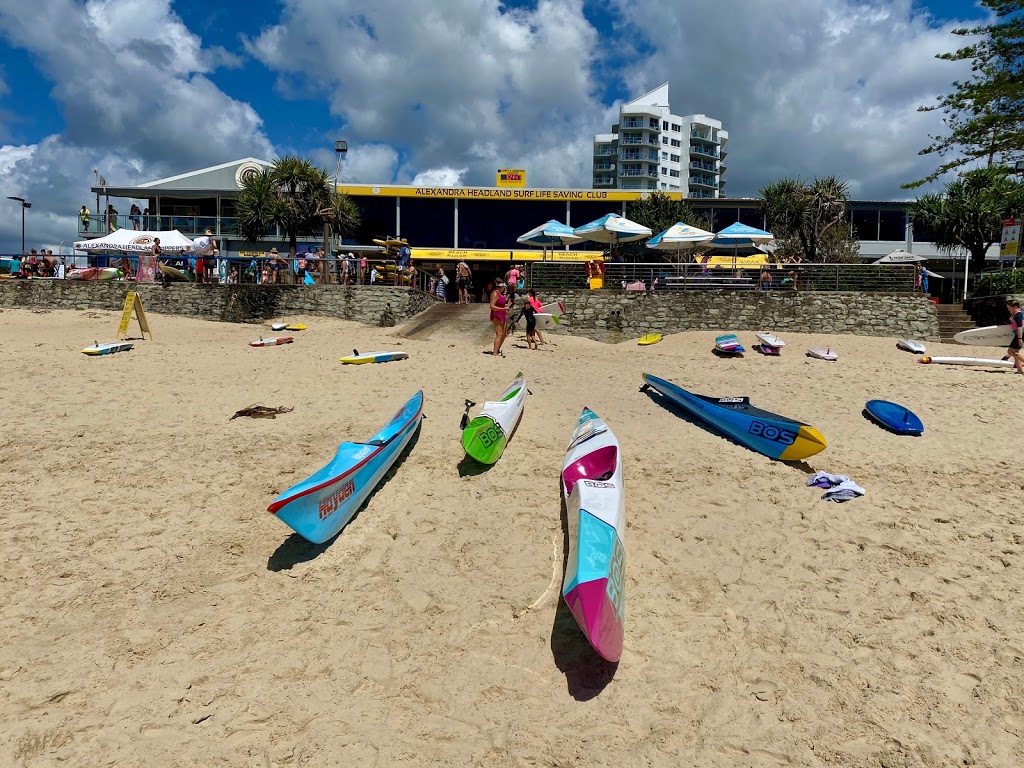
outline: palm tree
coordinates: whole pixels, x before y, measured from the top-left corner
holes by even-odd
[[[762,198],[761,211],[778,244],[777,252],[796,251],[808,262],[825,262],[846,261],[856,253],[855,240],[850,235],[846,218],[849,184],[833,175],[813,180],[810,184],[786,177],[762,188],[759,193]]]
[[[987,249],[1000,240],[1002,219],[1019,214],[1024,210],[1024,184],[1009,178],[1004,171],[993,167],[985,167],[969,171],[947,185],[943,193],[930,193],[922,196],[910,207],[910,217],[913,223],[921,226],[931,233],[931,238],[939,251],[951,255],[960,249],[970,252],[975,271],[983,268]]]
[[[291,252],[296,252],[298,236],[311,235],[328,223],[339,234],[350,234],[358,227],[360,220],[358,207],[349,197],[333,191],[326,171],[316,167],[311,160],[286,155],[276,160],[271,168],[244,179],[237,206],[240,233],[248,240],[256,242],[264,239],[271,228],[278,227],[285,233]]]

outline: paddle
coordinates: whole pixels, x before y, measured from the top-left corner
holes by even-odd
[[[461,418],[460,423],[460,430],[465,430],[468,424],[469,420],[469,409],[476,405],[476,402],[466,399],[465,402],[465,411]]]

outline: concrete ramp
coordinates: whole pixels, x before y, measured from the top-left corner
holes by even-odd
[[[462,304],[445,303],[434,305],[408,322],[395,329],[395,334],[401,337],[412,339],[450,338],[471,341],[475,343],[485,343],[493,338],[493,329],[489,322],[489,304]]]

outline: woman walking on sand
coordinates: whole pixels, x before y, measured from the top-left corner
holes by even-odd
[[[501,348],[502,344],[506,337],[507,309],[507,301],[503,291],[504,287],[503,281],[499,278],[495,282],[494,287],[490,295],[490,320],[495,332],[495,336],[492,351],[493,356],[503,355]]]
[[[1014,299],[1007,301],[1006,305],[1010,315],[1010,321],[1014,335],[1006,352],[1013,361],[1017,373],[1024,374],[1024,360],[1021,356],[1021,351],[1024,346],[1024,313],[1018,300]]]

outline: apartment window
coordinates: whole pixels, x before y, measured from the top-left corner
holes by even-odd
[[[664,190],[669,188],[669,185],[665,183],[661,183],[660,185],[660,189]]]
[[[862,241],[878,241],[878,225],[879,211],[875,209],[873,210],[852,210],[852,224],[854,233],[857,238]]]
[[[669,141],[667,136],[662,136],[662,143],[664,144],[668,144]]]
[[[676,170],[672,169],[674,170],[670,170],[669,174],[671,177],[678,178],[680,177],[680,170]]]
[[[661,167],[660,170],[661,175],[667,175],[668,171],[668,169],[664,167]]]
[[[672,124],[670,129],[674,132],[681,132],[681,125],[677,124]]]
[[[656,118],[649,118],[649,120],[648,124],[649,128],[657,130],[658,126],[658,119]]]
[[[669,158],[669,153],[665,152],[661,152],[661,159],[664,160],[668,160]]]
[[[671,139],[671,146],[674,147],[681,147],[681,144],[680,140],[675,139]]]
[[[670,155],[670,160],[673,162],[680,162],[680,155],[679,155],[674,154]]]
[[[669,128],[669,124],[668,121],[663,121],[662,124],[662,130],[666,130],[666,132]]]

